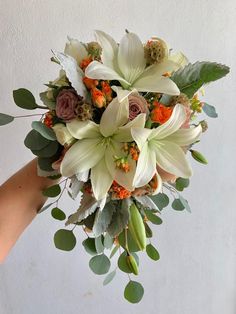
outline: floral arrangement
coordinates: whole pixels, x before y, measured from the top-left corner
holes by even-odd
[[[151,224],[158,225],[162,224],[161,211],[168,206],[172,197],[171,205],[174,210],[180,211],[185,210],[190,211],[190,206],[180,192],[189,185],[189,177],[193,174],[187,159],[189,155],[202,164],[206,164],[207,160],[195,147],[201,136],[207,129],[207,123],[201,116],[201,112],[213,118],[218,117],[215,108],[201,99],[204,95],[202,86],[223,77],[230,71],[227,66],[211,62],[197,62],[191,65],[182,52],[174,53],[162,39],[153,37],[144,44],[136,34],[126,31],[119,44],[107,34],[101,31],[95,31],[96,41],[85,43],[69,38],[63,53],[53,52],[52,61],[61,67],[59,78],[44,85],[49,89],[39,94],[42,104],[38,104],[31,92],[22,88],[12,92],[16,105],[24,109],[39,110],[40,120],[32,122],[32,129],[26,137],[24,143],[38,158],[38,175],[55,179],[55,184],[43,191],[43,195],[57,199],[40,210],[52,207],[51,214],[55,219],[66,220],[66,214],[58,207],[61,196],[67,191],[70,196],[78,205],[78,210],[74,213],[69,213],[64,227],[56,232],[54,238],[55,245],[58,249],[69,251],[75,247],[76,239],[73,229],[80,226],[87,236],[82,243],[86,251],[92,256],[88,264],[95,274],[101,275],[109,273],[111,264],[110,260],[117,252],[118,258],[117,267],[104,278],[104,286],[114,278],[118,268],[128,274],[128,283],[124,291],[124,297],[131,303],[139,303],[144,293],[143,285],[131,278],[131,274],[138,276],[139,260],[137,252],[144,250],[153,261],[159,260],[159,253],[151,242],[152,235]],[[0,117],[0,125],[4,125],[18,118],[2,113]],[[58,182],[61,177],[66,177]]]

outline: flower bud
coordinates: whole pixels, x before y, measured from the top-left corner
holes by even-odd
[[[140,249],[141,250],[145,250],[146,246],[146,235],[144,223],[141,215],[135,204],[132,204],[130,207],[130,216],[128,226],[128,228],[134,240]]]
[[[104,94],[103,93],[103,92],[96,88],[92,88],[91,91],[91,93],[92,101],[95,107],[101,108],[105,106],[106,104],[106,99]]]
[[[128,266],[132,272],[133,274],[138,275],[138,266],[136,261],[134,257],[132,256],[134,255],[128,254],[126,258],[126,261]]]
[[[204,164],[208,164],[208,162],[204,156],[199,152],[195,150],[190,150],[191,154],[194,159],[200,163]]]

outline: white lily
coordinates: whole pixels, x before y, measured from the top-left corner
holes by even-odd
[[[128,160],[131,170],[127,173],[116,167],[115,157],[124,157],[123,142],[132,142],[131,127],[139,127],[143,128],[145,124],[145,114],[140,114],[133,120],[128,123],[129,111],[128,99],[126,96],[120,103],[117,96],[112,101],[106,109],[103,114],[99,125],[91,121],[81,121],[75,120],[67,124],[67,128],[73,137],[79,140],[67,151],[61,165],[61,172],[63,176],[70,177],[78,173],[91,169],[91,173],[90,177],[94,194],[97,200],[104,198],[114,180],[131,192],[134,188],[133,183],[136,167],[136,162],[129,157]]]
[[[136,173],[134,179],[134,183],[135,187],[141,187],[148,183],[152,178],[156,172],[156,164],[166,171],[179,177],[187,178],[192,175],[192,171],[182,147],[189,145],[198,140],[202,132],[202,129],[200,125],[196,127],[187,129],[180,129],[186,118],[185,108],[181,104],[177,104],[174,109],[171,116],[167,122],[158,127],[153,129],[139,128],[132,128],[131,133],[141,152],[140,153],[137,165]]]
[[[88,55],[87,49],[86,49],[84,44],[76,39],[74,39],[68,36],[68,41],[66,44],[64,51],[65,54],[70,56],[74,58],[77,62],[78,65],[80,65],[81,61],[89,56]]]
[[[96,31],[95,35],[98,42],[102,48],[102,53],[101,58],[102,62],[94,61],[89,64],[85,71],[85,76],[94,79],[114,80],[118,80],[125,89],[130,89],[134,88],[139,91],[144,92],[158,92],[170,95],[177,95],[180,93],[178,88],[174,82],[169,78],[162,75],[165,73],[178,69],[179,66],[171,60],[166,60],[159,64],[152,65],[146,68],[146,62],[143,45],[141,41],[137,35],[133,33],[126,33],[118,45],[112,37],[101,31]]]

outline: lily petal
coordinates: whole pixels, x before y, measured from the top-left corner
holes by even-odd
[[[183,105],[179,104],[177,104],[174,108],[172,113],[170,117],[165,123],[158,127],[153,129],[151,134],[149,137],[150,140],[154,138],[159,139],[163,139],[177,131],[185,121],[186,119],[186,113]]]
[[[119,80],[117,81],[123,82],[129,86],[131,84],[128,82],[114,70],[108,66],[101,63],[97,61],[93,61],[86,67],[85,72],[85,76],[92,79],[114,80]]]
[[[57,52],[53,52],[57,60],[59,61],[62,68],[66,73],[66,75],[72,85],[80,96],[83,96],[85,99],[87,96],[87,91],[85,85],[84,85],[82,80],[84,76],[84,74],[77,64],[76,60],[72,57],[68,55],[66,55],[62,53]]]
[[[158,172],[156,172],[157,178],[157,182],[158,184],[156,189],[152,194],[152,195],[156,195],[161,192],[162,188],[162,182],[163,184],[162,179]]]
[[[101,61],[102,59],[103,64],[107,66],[116,71],[117,71],[117,58],[118,46],[114,39],[109,35],[102,31],[98,30],[95,31],[95,36],[97,41],[100,45],[102,48]]]
[[[176,52],[178,53],[173,54],[168,57],[168,60],[175,62],[178,66],[180,68],[181,68],[187,65],[189,62],[186,56],[181,52]]]
[[[72,57],[76,60],[78,65],[79,65],[81,61],[87,57],[88,57],[88,53],[84,45],[76,39],[70,38],[68,35],[68,42],[65,47],[64,53]]]
[[[113,137],[114,140],[120,142],[129,142],[133,141],[133,137],[131,133],[131,128],[144,128],[146,120],[146,114],[142,113],[143,114],[140,114],[134,119],[126,124],[126,125],[119,128],[118,128],[117,132]]]
[[[144,128],[132,128],[131,131],[132,136],[138,146],[139,150],[141,150],[149,137],[152,133],[152,130]]]
[[[62,176],[69,177],[80,172],[83,172],[95,166],[103,157],[105,152],[105,147],[102,145],[98,145],[101,140],[100,138],[98,139],[84,139],[77,142],[67,151],[62,161],[60,171]]]
[[[146,142],[143,147],[139,156],[136,172],[133,183],[135,187],[141,187],[146,185],[153,177],[156,171],[156,163],[155,152],[151,149],[149,147],[149,143]]]
[[[91,179],[92,187],[94,195],[97,200],[103,199],[106,195],[113,182],[113,179],[108,170],[106,166],[105,160],[103,157],[98,164],[94,167],[91,170]]]
[[[141,41],[137,35],[133,33],[128,33],[124,35],[120,42],[118,53],[118,64],[121,71],[125,79],[132,84],[141,74],[144,70],[145,69],[146,61],[144,55],[144,50],[143,45]]]
[[[68,130],[74,138],[78,139],[91,138],[97,138],[99,135],[99,125],[98,125],[92,121],[89,120],[85,121],[80,121],[75,119],[70,122],[66,124],[66,126]]]
[[[136,91],[135,89],[130,90],[126,90],[119,86],[111,86],[111,87],[117,94],[118,101],[121,102],[132,93]]]
[[[119,102],[117,97],[113,99],[104,112],[101,118],[100,125],[100,132],[101,132],[103,136],[107,137],[112,135],[116,132],[118,128],[126,123],[127,123],[129,115],[129,105],[127,96],[122,102]]]
[[[189,145],[197,141],[201,135],[202,133],[202,129],[201,125],[198,126],[193,128],[185,129],[180,129],[174,133],[164,139],[167,141],[172,142],[180,146],[184,146]]]
[[[174,143],[162,140],[158,142],[152,141],[150,145],[156,156],[156,161],[159,166],[166,171],[177,176],[177,177],[188,178],[192,175],[192,170],[186,158],[186,156],[183,150],[179,146]]]

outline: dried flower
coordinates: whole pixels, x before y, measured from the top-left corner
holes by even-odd
[[[156,37],[153,37],[152,39],[148,41],[144,47],[144,52],[147,63],[149,65],[157,63],[161,63],[163,60],[167,58],[168,54],[168,47],[166,43],[161,39]]]
[[[82,121],[85,121],[91,119],[93,114],[93,110],[91,105],[86,103],[81,103],[83,104],[79,104],[76,109],[76,114],[78,119]]]
[[[97,59],[99,60],[101,55],[102,49],[100,45],[96,42],[91,42],[87,44],[87,48],[88,54],[92,56],[93,59]]]

